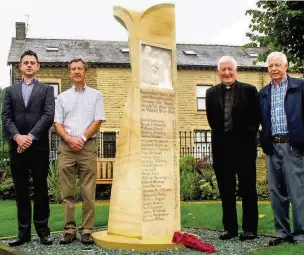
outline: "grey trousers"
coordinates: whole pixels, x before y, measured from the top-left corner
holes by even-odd
[[[270,193],[270,197],[274,216],[276,232],[277,236],[282,238],[293,237],[293,240],[304,241],[304,152],[301,152],[296,149],[291,147],[288,143],[273,143],[274,151],[273,155],[267,155],[267,171],[268,185]],[[291,231],[289,215],[289,208],[290,202],[292,206],[293,220],[293,225],[294,229],[293,234]]]

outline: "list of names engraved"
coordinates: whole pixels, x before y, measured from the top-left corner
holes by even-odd
[[[178,174],[176,154],[176,134],[175,93],[146,90],[141,90],[141,141],[142,163],[142,182],[143,222],[148,229],[148,225],[160,223],[160,228],[164,227],[163,232],[165,233],[167,229],[171,227],[172,219],[177,219],[178,215],[178,198],[177,181],[177,174]],[[153,231],[150,228],[149,234],[153,235]],[[158,228],[158,233],[163,230]]]

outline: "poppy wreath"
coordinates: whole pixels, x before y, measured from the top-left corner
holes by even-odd
[[[215,247],[212,245],[208,243],[201,241],[198,236],[190,233],[184,232],[175,232],[173,236],[172,242],[178,244],[184,244],[186,247],[194,249],[202,252],[211,253],[215,253],[216,251]]]

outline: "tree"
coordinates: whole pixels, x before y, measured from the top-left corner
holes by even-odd
[[[252,15],[251,22],[249,26],[250,32],[245,35],[250,38],[251,42],[244,47],[265,47],[266,51],[259,54],[258,61],[265,61],[268,54],[273,51],[281,51],[285,53],[289,60],[291,68],[295,71],[303,71],[304,65],[304,2],[300,1],[293,1],[282,0],[278,1],[258,1],[257,4],[258,10],[247,10],[245,15]]]

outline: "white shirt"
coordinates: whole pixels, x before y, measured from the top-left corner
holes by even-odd
[[[58,96],[56,101],[55,116],[54,122],[62,124],[65,130],[69,135],[74,136],[79,136],[83,135],[88,126],[94,121],[99,120],[103,122],[106,120],[105,116],[103,98],[102,94],[98,90],[88,87],[86,84],[83,89],[78,91],[74,85],[70,89],[65,91]]]

